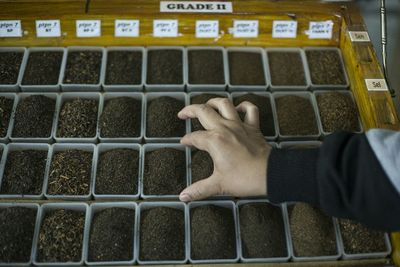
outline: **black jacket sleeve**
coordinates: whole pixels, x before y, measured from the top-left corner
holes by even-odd
[[[268,162],[267,179],[267,186],[268,196],[271,202],[276,203],[290,201],[296,201],[305,202],[319,207],[331,216],[356,220],[368,226],[378,229],[388,231],[400,230],[400,194],[389,180],[369,144],[365,134],[336,133],[327,137],[319,149],[273,149]]]

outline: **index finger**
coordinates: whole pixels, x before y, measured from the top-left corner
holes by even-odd
[[[207,130],[213,129],[220,125],[221,125],[223,118],[211,107],[205,104],[194,104],[187,106],[184,108],[178,113],[178,117],[181,119],[185,119],[192,118],[190,119],[198,118],[203,127]]]

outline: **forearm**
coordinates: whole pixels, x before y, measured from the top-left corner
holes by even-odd
[[[355,219],[373,227],[388,230],[400,230],[400,194],[388,176],[378,160],[365,135],[361,135],[345,133],[337,133],[326,138],[323,144],[319,149],[273,150],[269,158],[267,175],[268,179],[268,197],[273,202],[296,201],[306,202],[321,207],[324,211],[333,216]]]

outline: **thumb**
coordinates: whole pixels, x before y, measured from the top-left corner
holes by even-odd
[[[209,177],[209,178],[201,180],[191,185],[185,189],[181,192],[179,197],[180,201],[186,202],[198,200],[206,198],[220,193],[220,187],[218,181],[215,176],[216,175],[213,175]]]

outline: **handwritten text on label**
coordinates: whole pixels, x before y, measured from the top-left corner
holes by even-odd
[[[61,35],[61,31],[60,20],[36,20],[36,33],[37,37],[60,37]]]
[[[19,20],[0,20],[0,37],[22,37],[22,32],[21,21]]]
[[[139,35],[139,20],[115,20],[115,36],[118,37],[138,37]]]

